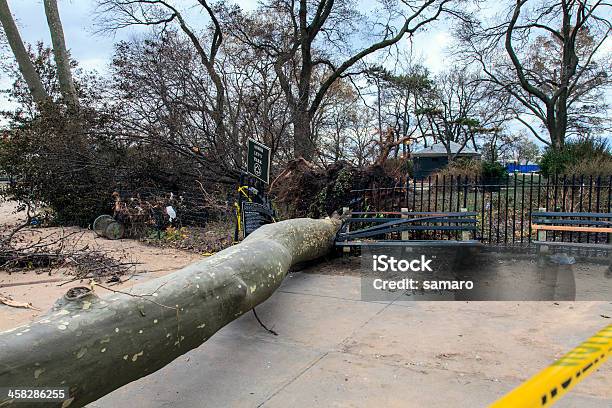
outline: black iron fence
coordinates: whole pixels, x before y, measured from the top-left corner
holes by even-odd
[[[610,213],[612,205],[612,176],[562,176],[546,179],[536,174],[511,175],[503,180],[496,180],[459,176],[435,176],[416,181],[405,178],[396,182],[394,186],[373,184],[370,188],[351,191],[350,209],[359,211],[397,212],[403,208],[416,212],[428,212],[473,211],[478,213],[478,227],[476,238],[489,245],[525,246],[530,244],[532,239],[532,212],[540,210],[585,213]],[[610,234],[593,232],[547,231],[547,239],[553,241],[604,243],[610,243]]]

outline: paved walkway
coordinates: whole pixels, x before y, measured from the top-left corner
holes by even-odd
[[[204,344],[155,373],[125,386],[89,405],[90,408],[253,407],[484,407],[610,322],[602,316],[612,316],[612,303],[606,302],[376,302],[360,302],[359,281],[357,277],[296,273],[289,276],[276,294],[257,309],[259,317],[280,334],[276,337],[263,330],[250,312],[225,327]],[[612,407],[612,361],[608,361],[600,370],[586,379],[555,407],[608,408]]]

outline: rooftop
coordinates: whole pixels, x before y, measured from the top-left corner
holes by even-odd
[[[412,153],[412,157],[429,157],[446,156],[447,152],[446,147],[441,143],[437,143],[430,146],[417,151]],[[473,149],[466,145],[462,149],[460,144],[454,142],[450,142],[450,147],[451,153],[456,154],[460,156],[480,156],[480,154]]]

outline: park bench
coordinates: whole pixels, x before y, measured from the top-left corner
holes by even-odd
[[[408,212],[407,210],[398,212],[352,212],[345,209],[343,216],[343,222],[335,241],[335,246],[346,248],[366,246],[437,246],[441,247],[480,246],[480,242],[474,239],[470,239],[469,235],[477,230],[476,212]],[[440,231],[453,232],[458,232],[459,239],[414,240],[409,238],[410,231],[427,231],[436,232]],[[388,235],[399,235],[401,239],[388,239]]]
[[[602,250],[608,252],[612,252],[612,245],[609,238],[612,233],[612,213],[572,212],[552,212],[540,211],[532,213],[531,229],[537,234],[537,240],[533,242],[541,252],[549,247],[559,247],[592,250]],[[549,231],[554,232],[569,233],[571,237],[574,234],[607,234],[607,243],[588,242],[556,241],[549,241],[546,236]]]

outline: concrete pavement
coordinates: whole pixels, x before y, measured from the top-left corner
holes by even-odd
[[[145,408],[198,407],[484,407],[610,322],[602,316],[612,316],[612,304],[607,302],[364,302],[360,300],[360,281],[358,277],[317,273],[316,265],[305,272],[291,274],[278,292],[256,310],[264,323],[279,333],[276,337],[263,330],[250,312],[225,327],[204,344],[155,373],[125,386],[89,405],[90,408],[140,407]],[[556,407],[612,408],[612,361],[574,388]],[[335,267],[342,268],[341,260]]]

